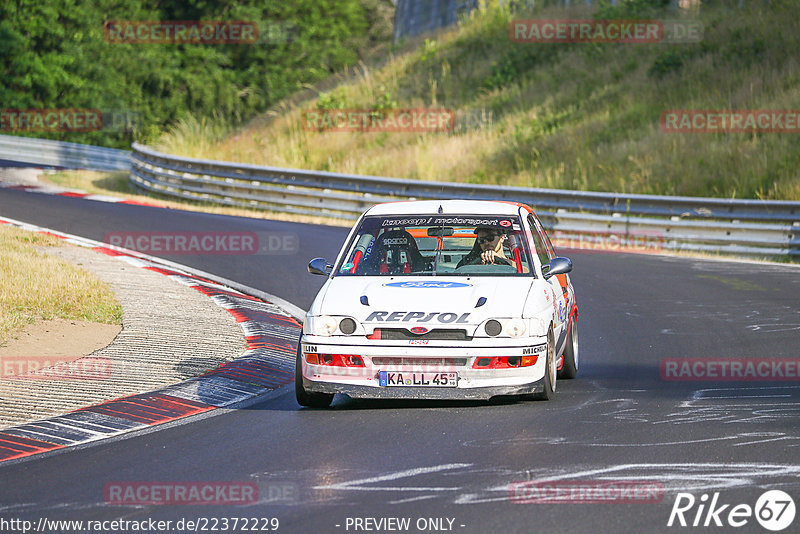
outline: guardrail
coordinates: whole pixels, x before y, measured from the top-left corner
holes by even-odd
[[[571,240],[573,246],[604,244],[609,248],[639,248],[714,252],[738,255],[776,256],[800,256],[800,201],[769,201],[623,194],[436,182],[279,168],[174,156],[134,143],[130,182],[147,191],[198,201],[290,213],[324,216],[351,220],[376,202],[413,199],[461,199],[504,200],[526,203],[534,207],[555,240]]]
[[[42,167],[50,167],[72,169],[83,169],[107,171],[130,170],[130,151],[106,148],[83,144],[17,136],[0,135],[0,159],[26,163]]]

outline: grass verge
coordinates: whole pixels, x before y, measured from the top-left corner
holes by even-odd
[[[36,247],[47,247],[64,246],[63,242],[57,238],[12,227],[3,223],[0,227],[0,294],[0,343],[4,343],[18,330],[38,320],[48,320],[58,318],[118,325],[122,323],[122,310],[112,290],[93,274],[77,266],[39,251]]]
[[[629,0],[614,6],[601,2],[595,7],[554,8],[538,1],[532,13],[517,13],[498,6],[480,9],[454,29],[437,34],[410,51],[396,54],[374,69],[362,64],[354,77],[307,101],[282,103],[269,114],[229,133],[221,124],[184,120],[162,138],[160,148],[174,154],[265,165],[417,179],[633,193],[788,200],[800,198],[799,154],[795,134],[763,133],[682,134],[663,132],[658,123],[665,110],[799,109],[800,3],[794,1],[750,2],[741,10],[733,2],[692,10],[671,11],[653,6],[664,3],[651,0]],[[702,23],[702,40],[675,44],[572,43],[536,44],[511,42],[508,35],[509,23],[518,18],[563,19],[587,17],[633,19],[681,19]],[[370,133],[309,130],[303,127],[302,110],[422,108],[453,108],[459,117],[453,133]]]

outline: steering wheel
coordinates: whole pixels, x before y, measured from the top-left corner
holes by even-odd
[[[496,256],[491,263],[484,264],[481,256],[477,255],[469,259],[468,261],[456,268],[456,270],[462,267],[474,265],[512,265],[508,258],[504,258],[500,256]]]

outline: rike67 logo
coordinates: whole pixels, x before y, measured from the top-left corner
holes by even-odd
[[[763,528],[774,532],[783,531],[792,524],[796,513],[795,504],[791,496],[780,490],[769,490],[762,494],[757,500],[754,506],[742,503],[734,505],[720,502],[720,493],[716,492],[711,496],[704,494],[697,498],[691,493],[681,492],[677,494],[667,523],[668,527],[676,526],[707,527],[712,526],[721,527],[726,526],[736,528],[751,524],[753,517]]]

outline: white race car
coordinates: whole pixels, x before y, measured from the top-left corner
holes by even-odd
[[[548,400],[555,394],[557,378],[574,378],[578,368],[577,305],[569,276],[571,260],[557,256],[533,209],[522,204],[494,201],[447,200],[382,203],[367,210],[354,225],[334,265],[320,257],[309,262],[308,272],[328,276],[306,316],[298,348],[295,381],[297,402],[303,406],[328,407],[336,393],[365,398],[445,399],[485,399],[502,395],[525,395]]]

